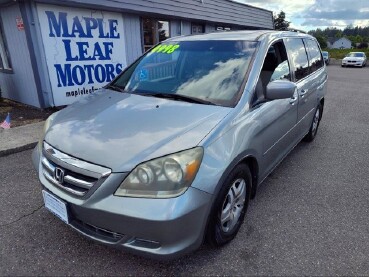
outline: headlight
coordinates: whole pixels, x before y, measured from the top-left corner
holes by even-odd
[[[138,165],[125,179],[115,193],[116,196],[136,197],[145,198],[169,198],[178,196],[184,193],[191,184],[195,177],[200,166],[203,155],[203,147],[198,147],[152,160]]]

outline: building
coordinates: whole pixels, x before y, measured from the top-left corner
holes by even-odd
[[[327,43],[328,48],[333,49],[351,49],[352,47],[352,41],[345,37],[343,37],[338,39],[336,38],[328,38]]]
[[[273,29],[273,15],[270,11],[228,0],[135,0],[66,0],[62,1],[52,0],[0,0],[0,85],[3,97],[41,108],[53,106],[67,105],[103,86],[111,80],[145,51],[161,41],[174,36],[220,31],[250,29]]]

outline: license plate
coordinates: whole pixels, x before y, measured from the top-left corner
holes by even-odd
[[[58,217],[63,221],[68,224],[68,215],[66,203],[62,201],[53,195],[44,190],[42,192],[45,205],[46,208],[51,212]]]

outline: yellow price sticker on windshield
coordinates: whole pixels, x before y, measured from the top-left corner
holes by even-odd
[[[176,44],[175,45],[171,44],[163,44],[155,47],[151,52],[154,53],[163,53],[170,54],[174,52],[174,51],[180,47],[180,45]]]

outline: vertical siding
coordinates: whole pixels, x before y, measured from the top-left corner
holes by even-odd
[[[135,61],[142,53],[141,25],[140,18],[140,17],[136,15],[123,14],[124,30],[124,34],[126,42],[127,65],[128,65]]]
[[[177,20],[174,20],[170,21],[170,37],[174,37],[182,35],[181,34],[181,21]]]
[[[189,21],[182,21],[182,35],[190,35],[191,33],[191,22]]]
[[[28,22],[31,40],[34,49],[35,59],[35,64],[36,64],[40,79],[40,84],[42,95],[44,101],[45,107],[55,106],[51,86],[49,74],[46,61],[46,57],[43,42],[42,43],[41,27],[39,23],[38,15],[35,2],[30,1],[28,2],[24,2],[28,19]]]
[[[234,1],[224,0],[205,0],[203,1],[197,0],[134,0],[136,1],[128,0],[65,0],[62,2],[69,2],[97,6],[102,9],[106,7],[127,12],[143,13],[148,14],[164,15],[174,17],[179,17],[183,19],[204,20],[215,24],[220,23],[244,26],[247,27],[273,29],[273,23],[272,12],[270,11],[239,3]]]
[[[38,98],[33,69],[31,64],[30,55],[27,45],[25,31],[19,31],[16,26],[16,17],[21,16],[21,13],[18,4],[14,4],[14,5],[3,8],[0,11],[4,32],[7,43],[13,70],[13,73],[4,73],[0,72],[0,84],[2,92],[2,96],[4,97],[30,105],[40,107],[40,104]]]

